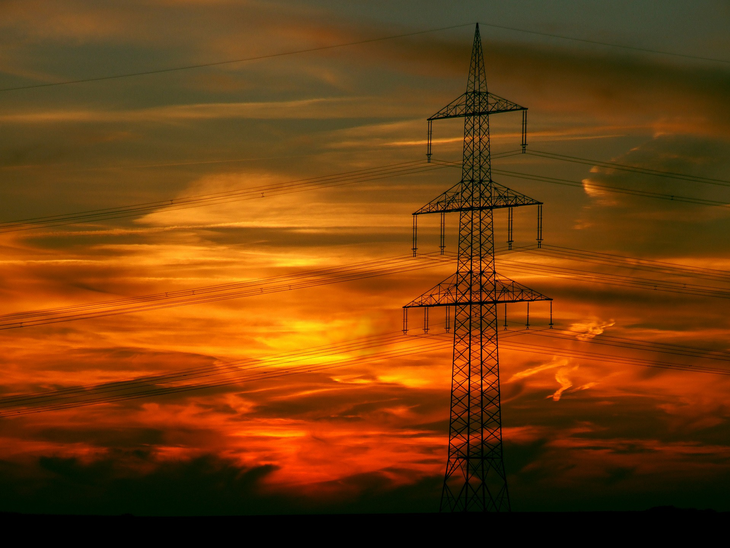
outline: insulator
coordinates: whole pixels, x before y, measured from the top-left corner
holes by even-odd
[[[542,233],[542,204],[538,204],[538,210],[537,233],[537,247],[541,249],[541,244],[543,240]]]
[[[413,215],[413,228],[412,245],[412,249],[414,258],[417,254],[417,215]]]
[[[445,317],[445,331],[448,332],[450,331],[450,319],[451,321],[450,314],[450,307],[446,305],[445,310],[446,308]]]
[[[440,247],[441,255],[445,255],[445,212],[441,212],[440,219]]]
[[[549,326],[551,330],[553,327],[553,304],[551,299],[550,304],[550,321]]]
[[[513,208],[508,206],[508,237],[507,242],[509,250],[512,250],[513,244]]]
[[[428,307],[424,307],[424,321],[423,332],[427,334],[429,330],[429,309]]]
[[[408,309],[404,307],[403,310],[403,331],[404,335],[407,334],[408,330]]]
[[[527,302],[527,306],[526,325],[526,329],[529,329],[530,326],[529,319],[530,304],[531,303]]]
[[[429,164],[431,159],[432,153],[432,120],[428,120],[428,125],[427,148],[427,161]]]
[[[522,126],[522,141],[521,145],[523,154],[526,153],[527,139],[527,109],[523,109]]]

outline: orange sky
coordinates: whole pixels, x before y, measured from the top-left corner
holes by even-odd
[[[468,3],[447,17],[433,4],[367,2],[351,8],[332,3],[185,2],[39,2],[3,2],[0,59],[0,222],[160,201],[137,215],[0,233],[0,326],[16,320],[10,314],[246,282],[237,298],[0,331],[3,351],[0,361],[0,511],[67,513],[195,514],[436,511],[446,457],[451,356],[441,310],[432,310],[429,337],[421,335],[421,311],[412,311],[408,336],[400,334],[402,306],[453,272],[453,258],[437,261],[438,218],[419,221],[419,257],[410,259],[412,212],[458,181],[459,169],[425,169],[426,118],[464,91],[474,26],[373,43],[178,72],[12,91],[8,88],[252,57],[481,21],[489,90],[529,108],[529,149],[690,175],[692,180],[653,176],[527,154],[494,159],[494,169],[552,177],[552,182],[495,174],[494,179],[544,203],[544,250],[534,250],[535,211],[516,210],[515,243],[530,250],[505,254],[507,215],[496,214],[497,271],[554,299],[555,330],[547,331],[548,304],[531,305],[529,333],[524,333],[525,306],[515,304],[508,312],[508,329],[500,331],[505,460],[513,510],[645,509],[658,504],[728,510],[728,375],[676,370],[678,366],[728,371],[728,209],[696,201],[728,202],[729,65],[695,58],[722,58],[728,48],[726,3],[708,1],[688,14],[680,1],[658,14],[651,3],[629,3],[627,17],[615,18],[608,4],[545,12],[525,2],[521,18],[496,4]],[[406,162],[425,171],[403,175],[343,177],[331,185],[297,192],[282,191],[289,182]],[[460,161],[461,121],[435,123],[434,158]],[[113,387],[140,397],[51,410],[41,400],[10,406],[12,396],[55,393],[54,404],[105,397]],[[492,120],[493,153],[516,151],[519,145],[519,114]],[[190,209],[164,208],[160,202],[250,189],[252,194]],[[492,28],[488,23],[696,57],[661,55]],[[654,199],[609,190],[630,189],[693,200]],[[447,251],[455,251],[456,218],[447,220]],[[356,279],[343,279],[342,270],[357,263]]]

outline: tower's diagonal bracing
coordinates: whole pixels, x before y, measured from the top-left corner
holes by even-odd
[[[422,214],[439,213],[443,216],[447,212],[459,212],[459,229],[456,273],[405,306],[404,315],[412,308],[446,307],[454,312],[454,338],[448,458],[441,502],[441,511],[503,511],[511,509],[503,460],[498,347],[497,304],[551,299],[505,277],[498,276],[495,269],[493,215],[495,209],[508,208],[511,243],[512,207],[538,205],[538,223],[541,219],[541,203],[496,183],[491,178],[489,116],[496,113],[523,111],[523,151],[526,144],[526,108],[488,92],[479,29],[477,24],[474,40],[466,92],[428,119],[428,158],[431,158],[432,120],[459,117],[464,117],[464,134],[462,176],[458,183],[414,213],[414,253],[416,252],[415,219]],[[538,224],[538,243],[541,239],[541,228]]]

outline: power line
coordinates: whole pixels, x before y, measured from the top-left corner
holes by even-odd
[[[457,25],[435,28],[388,36],[330,45],[242,58],[149,70],[61,81],[4,88],[0,88],[0,92],[4,92],[54,87],[77,84],[175,72],[262,60],[353,46],[401,38],[471,26],[472,22]],[[730,64],[730,60],[705,57],[627,45],[580,38],[501,25],[482,23],[483,26],[516,32],[566,40],[634,51],[702,61]]]
[[[202,160],[192,161],[174,161],[170,160],[162,163],[132,164],[105,165],[93,166],[82,166],[66,163],[47,163],[25,164],[9,164],[0,166],[0,170],[6,171],[11,170],[19,170],[39,168],[47,169],[48,168],[62,168],[67,171],[96,171],[134,169],[148,169],[166,167],[181,167],[231,163],[240,163],[267,160],[277,160],[318,156],[323,153],[311,153],[307,154],[289,154],[281,156],[268,156],[241,158],[219,159]]]
[[[702,348],[676,344],[641,340],[604,333],[586,340],[578,339],[579,342],[584,342],[594,345],[610,346],[617,348],[624,348],[684,357],[689,357],[717,361],[730,365],[730,353],[723,351],[718,351]],[[554,329],[546,331],[535,330],[529,334],[537,336],[576,341],[576,337],[582,335],[574,331]]]
[[[419,258],[427,260],[415,262],[411,256],[394,256],[330,268],[318,269],[300,273],[179,290],[168,291],[48,309],[12,313],[0,316],[0,330],[14,329],[148,311],[152,310],[272,294],[407,272],[429,268],[441,264],[444,259],[453,258],[453,252],[446,252],[443,257],[437,254],[420,254]],[[517,260],[507,260],[502,263],[529,272],[547,273],[554,276],[592,283],[598,282],[612,285],[718,298],[730,298],[730,291],[718,287],[610,274],[534,263]],[[570,255],[556,246],[543,246],[539,253],[578,260],[584,263],[587,257],[595,262],[626,268],[635,268],[634,258],[575,250],[571,251],[576,257]],[[685,271],[670,263],[642,260],[642,268],[647,271],[672,272],[673,267],[679,275],[698,275],[693,270]],[[523,247],[509,251],[505,248],[497,249],[496,254],[527,252],[538,252],[533,247]],[[617,264],[616,259],[621,259],[626,264]]]
[[[0,330],[18,329],[63,322],[82,320],[147,311],[157,309],[207,303],[239,298],[257,296],[366,279],[430,268],[444,263],[438,254],[423,254],[424,261],[415,261],[411,255],[366,261],[340,267],[314,270],[303,274],[293,274],[262,279],[144,295],[50,309],[13,313],[0,316]]]
[[[175,372],[106,382],[99,384],[63,388],[37,394],[23,394],[1,398],[0,406],[15,406],[30,403],[44,402],[50,398],[67,398],[90,393],[99,394],[103,392],[110,392],[154,384],[170,383],[202,378],[213,374],[222,374],[221,369],[235,366],[238,373],[264,368],[269,368],[304,360],[348,352],[357,352],[388,344],[400,339],[403,336],[398,333],[381,336],[372,336],[332,345],[322,345],[304,350],[280,354],[261,359],[247,359],[225,362],[218,362],[200,367],[190,368]]]
[[[434,158],[432,163],[423,165],[420,161],[411,161],[296,180],[281,183],[237,189],[213,194],[182,196],[177,198],[108,208],[0,222],[0,233],[20,231],[132,217],[160,210],[177,210],[259,198],[274,195],[305,191],[418,173],[445,167],[461,167],[457,163]],[[709,184],[730,185],[730,181],[692,176],[685,174],[647,169],[596,160],[540,152],[539,154],[554,159],[574,159],[579,163],[626,169],[650,175],[656,175]],[[602,190],[677,201],[727,207],[726,203],[630,189],[623,189],[596,184]],[[494,172],[520,178],[583,188],[584,183],[517,172],[493,169]],[[514,150],[492,155],[493,158],[503,158],[518,154]]]
[[[599,360],[603,363],[625,364],[646,367],[675,370],[700,373],[706,373],[729,376],[730,374],[730,369],[725,369],[714,367],[698,366],[686,364],[648,360],[638,358],[624,357],[619,357],[614,354],[607,354],[586,352],[569,349],[556,349],[552,346],[529,344],[531,345],[518,345],[514,343],[508,342],[504,346],[527,352],[542,354],[549,352],[559,356]]]
[[[596,273],[586,270],[552,266],[520,261],[502,261],[503,265],[520,268],[524,271],[549,273],[555,276],[577,280],[584,283],[589,283],[599,282],[614,285],[662,291],[678,294],[685,294],[726,299],[730,299],[730,291],[717,287],[677,282],[660,281],[656,280],[630,276],[624,276],[602,273]]]
[[[605,185],[591,181],[591,186],[595,188],[608,192],[677,202],[716,207],[729,208],[730,203],[722,201],[706,199],[649,191]],[[585,188],[583,182],[575,181],[559,178],[543,176],[520,172],[492,168],[492,172],[510,177],[578,188]],[[461,165],[455,162],[447,161],[432,158],[432,162],[461,169]]]
[[[235,59],[174,67],[163,68],[145,71],[141,71],[71,80],[5,88],[0,88],[0,92],[34,89],[109,80],[128,78],[133,77],[183,71],[224,65],[241,63],[314,52],[384,41],[442,31],[470,26],[474,23],[461,24],[387,36],[337,44],[316,47]]]
[[[591,187],[608,192],[671,201],[696,205],[700,205],[726,208],[730,207],[728,202],[706,199],[649,191],[644,191],[636,189],[612,186],[591,181]],[[583,182],[573,181],[560,178],[541,176],[513,171],[493,169],[493,172],[511,177],[527,180],[532,180],[552,184],[582,188],[586,188]]]
[[[280,195],[340,186],[426,172],[451,166],[427,163],[417,160],[360,169],[272,184],[243,188],[237,188],[222,192],[208,194],[181,196],[180,197],[129,205],[43,216],[0,222],[0,233],[22,231],[118,219],[132,217],[162,210],[167,211],[200,207],[235,201],[257,200],[272,195]],[[501,158],[519,154],[518,150],[495,154],[493,158]]]
[[[366,364],[376,360],[397,358],[447,348],[450,343],[444,335],[417,335],[404,338],[400,333],[386,333],[343,343],[316,347],[301,351],[282,354],[260,360],[246,359],[187,369],[173,373],[141,377],[101,384],[72,387],[39,393],[21,394],[0,399],[0,417],[9,417],[150,398],[236,385],[241,383],[306,373],[315,373],[333,369]],[[611,336],[604,334],[588,340],[575,339],[580,333],[569,331],[544,329],[509,331],[499,336],[505,341],[518,335],[543,337],[566,340],[579,344],[601,345],[655,353],[714,360],[730,363],[730,356],[704,349]],[[602,362],[691,372],[730,375],[730,369],[724,368],[598,353],[510,340],[503,343],[505,347],[524,352],[597,360]],[[360,352],[381,348],[399,342],[408,346],[358,356],[341,358],[327,363],[310,363],[295,365],[297,361],[326,358],[336,354]],[[190,384],[178,384],[202,379],[207,381]]]
[[[663,261],[632,257],[611,253],[605,253],[543,243],[539,251],[533,247],[525,247],[515,248],[513,252],[526,252],[531,253],[536,252],[566,259],[579,260],[583,263],[587,262],[655,272],[660,272],[673,275],[692,277],[724,282],[730,282],[730,273],[724,270],[696,267]]]
[[[20,395],[0,400],[0,417],[14,416],[132,400],[235,385],[245,381],[252,381],[305,373],[317,372],[367,363],[377,360],[399,357],[445,348],[449,345],[448,340],[422,337],[416,339],[419,343],[426,338],[425,344],[419,344],[414,348],[399,348],[339,359],[325,363],[310,363],[296,366],[290,363],[302,359],[302,353],[278,356],[264,363],[247,360],[229,362],[195,371],[188,370],[179,373],[134,379],[113,383],[74,388],[37,394]],[[323,347],[313,352],[303,352],[311,358],[330,357],[332,352],[359,351],[382,347],[384,342],[391,343],[403,339],[402,335],[391,335],[385,338],[372,337],[370,341],[359,341],[363,344],[344,343],[330,348]],[[157,383],[181,382],[208,377],[207,382],[169,386],[156,386]],[[213,367],[226,367],[224,372],[213,372]],[[221,380],[209,378],[222,375],[229,377]],[[243,363],[244,369],[236,368]]]
[[[271,184],[233,190],[211,194],[184,196],[172,199],[93,210],[82,211],[71,213],[28,218],[12,221],[0,222],[0,233],[28,230],[132,217],[162,210],[179,210],[238,201],[264,198],[268,195],[278,195],[352,184],[430,171],[435,168],[418,160],[395,164],[296,180],[277,184]]]
[[[666,51],[619,44],[594,40],[578,38],[574,37],[524,29],[493,24],[480,23],[484,26],[506,30],[566,40],[624,49],[646,53],[656,54],[697,60],[730,64],[730,60],[718,59]]]
[[[644,168],[610,161],[602,161],[567,155],[545,152],[532,149],[526,151],[527,154],[535,156],[581,164],[601,167],[655,176],[705,184],[721,186],[730,186],[730,181],[722,179],[711,178],[648,168]]]

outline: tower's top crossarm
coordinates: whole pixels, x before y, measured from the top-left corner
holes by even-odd
[[[523,111],[522,135],[522,149],[524,153],[526,146],[527,108],[489,92],[487,86],[482,46],[478,23],[475,32],[466,91],[427,119],[428,123],[427,158],[431,160],[432,122],[435,120],[453,118],[479,119],[480,117],[498,113]],[[488,121],[483,125],[488,129]],[[481,122],[477,125],[481,127]]]
[[[485,91],[486,92],[466,92],[459,97],[448,104],[428,119],[429,122],[434,120],[441,119],[495,114],[497,113],[527,110],[527,108],[496,95]],[[477,95],[477,100],[467,100],[470,95]]]
[[[479,30],[479,26],[477,23],[475,32],[467,84],[465,93],[444,107],[428,119],[429,121],[448,118],[485,115],[522,110],[528,109],[501,97],[488,93],[482,46]]]

